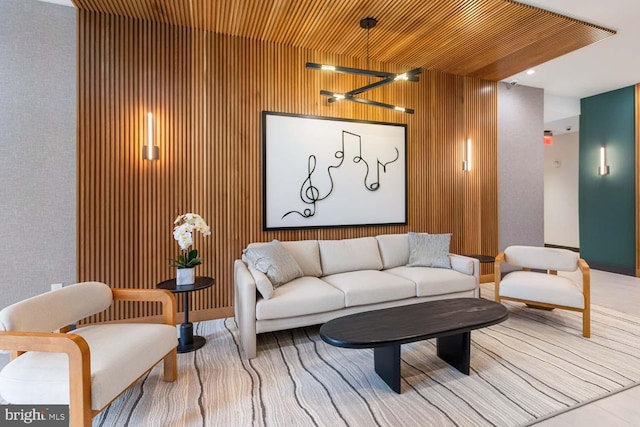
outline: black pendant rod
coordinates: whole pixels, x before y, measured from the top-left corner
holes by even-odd
[[[396,75],[395,74],[393,78],[389,77],[382,80],[350,91],[345,94],[346,95],[354,96],[373,89],[393,83],[398,80]],[[419,81],[418,74],[422,73],[423,69],[421,68],[417,68],[412,70],[405,73],[408,81]]]
[[[408,108],[400,107],[389,104],[351,96],[344,96],[338,98],[336,93],[330,92],[325,90],[321,90],[320,94],[329,98],[328,101],[330,103],[336,102],[341,100],[345,100],[369,105],[376,106],[406,113],[413,114],[415,110]]]
[[[411,114],[415,113],[413,109],[400,107],[384,103],[361,98],[355,96],[376,88],[390,84],[400,80],[419,81],[418,75],[423,72],[423,68],[416,68],[406,72],[398,74],[372,70],[319,64],[315,63],[307,62],[305,68],[356,75],[368,76],[368,84],[362,87],[354,89],[343,94],[321,90],[321,95],[329,97],[328,102],[331,103],[341,100],[345,100],[386,108]],[[360,27],[367,30],[366,49],[367,68],[370,68],[369,57],[369,30],[377,25],[377,20],[371,16],[360,20]],[[375,77],[383,79],[374,83],[370,83],[370,77]]]
[[[396,74],[387,72],[370,70],[338,66],[331,66],[315,63],[307,62],[305,66],[310,69],[322,70],[348,74],[369,76],[382,78],[395,77]]]

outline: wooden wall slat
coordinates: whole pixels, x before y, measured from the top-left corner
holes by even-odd
[[[305,69],[304,62],[332,62],[354,67],[364,67],[367,60],[313,50],[80,9],[78,29],[78,279],[103,281],[113,287],[148,288],[176,274],[167,263],[179,250],[172,236],[173,220],[178,214],[191,211],[202,214],[213,230],[209,238],[196,237],[195,246],[205,260],[196,272],[217,278],[215,287],[191,295],[194,319],[229,315],[233,302],[233,262],[248,243],[254,241],[349,238],[410,231],[453,233],[452,252],[496,254],[497,248],[497,83],[427,70],[416,83],[392,84],[367,95],[374,99],[415,108],[414,116],[349,102],[329,104],[319,94],[320,89],[345,91],[366,83],[364,77],[330,74]],[[408,124],[408,225],[262,232],[261,114],[263,110]],[[158,314],[155,307],[122,304],[90,321],[112,320]],[[154,141],[159,147],[160,159],[152,162],[142,160],[142,148],[146,143],[146,112],[154,113]],[[473,170],[468,173],[462,172],[462,144],[468,137],[473,140]],[[398,72],[405,67],[400,64],[371,61],[371,67]]]

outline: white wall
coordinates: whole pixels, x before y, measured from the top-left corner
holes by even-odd
[[[549,94],[544,94],[544,124],[572,117],[576,117],[580,115],[580,98],[561,96]]]
[[[16,301],[50,290],[50,283],[71,283],[76,281],[77,252],[76,232],[76,10],[73,8],[30,0],[0,0],[0,201],[0,234],[2,241],[0,248],[0,258],[3,262],[0,271],[0,309]]]
[[[575,248],[579,248],[579,195],[578,191],[579,185],[578,167],[579,163],[579,132],[553,136],[553,145],[544,147],[545,168],[544,183],[545,205],[545,243]]]
[[[544,246],[544,191],[543,112],[544,98],[542,89],[523,86],[512,87],[503,83],[498,83],[498,206],[499,248],[500,252],[510,245]]]

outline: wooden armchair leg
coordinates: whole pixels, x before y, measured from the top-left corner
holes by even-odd
[[[75,411],[73,403],[71,403],[70,408],[70,414],[69,427],[91,427],[92,425],[93,413],[90,406],[83,405]]]
[[[92,420],[95,415],[91,407],[91,386],[88,378],[85,378],[86,382],[83,387],[74,387],[71,384],[70,391],[69,423],[70,427],[90,427],[92,424]]]
[[[590,309],[588,306],[583,312],[583,336],[587,338],[590,338]]]
[[[177,377],[177,349],[174,348],[170,353],[166,355],[163,361],[164,375],[164,381],[171,382],[175,381]]]
[[[69,427],[92,427],[92,413],[86,414],[84,410],[80,411],[82,413],[77,413],[70,408],[70,412]]]

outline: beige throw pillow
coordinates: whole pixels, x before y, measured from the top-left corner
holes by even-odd
[[[291,254],[283,247],[279,241],[273,240],[272,242],[256,247],[247,248],[243,252],[248,262],[252,264],[257,270],[265,274],[273,286],[275,288],[296,278],[303,276],[302,270]]]
[[[409,261],[408,266],[418,266],[444,268],[451,269],[451,264],[449,256],[450,241],[452,234],[434,234],[418,233],[408,232],[409,248]]]

